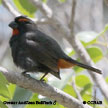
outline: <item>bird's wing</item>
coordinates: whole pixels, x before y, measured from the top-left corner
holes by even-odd
[[[25,38],[26,40],[27,49],[28,47],[31,53],[32,58],[37,61],[41,63],[42,64],[43,64],[48,67],[52,70],[56,72],[60,71],[58,69],[58,61],[60,57],[63,53],[60,47],[57,42],[48,36],[47,36],[43,33],[39,31],[37,32],[32,33],[27,33],[25,36],[27,37]]]

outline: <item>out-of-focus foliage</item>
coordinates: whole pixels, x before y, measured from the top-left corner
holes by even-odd
[[[36,10],[35,6],[31,4],[28,0],[13,0],[14,2],[14,3],[21,13],[30,17],[34,17]]]
[[[0,0],[0,4],[1,6],[1,2],[3,1]]]
[[[66,1],[67,0],[57,0],[62,3]]]
[[[101,49],[97,47],[90,47],[92,48],[87,48],[87,52],[88,52],[91,58],[95,63],[102,59],[103,55],[103,54]]]
[[[7,85],[8,85],[8,83],[3,74],[0,72],[0,95],[6,98],[10,98],[10,96]]]
[[[84,75],[80,75],[76,76],[76,80],[75,78],[76,82],[76,85],[81,88],[79,89],[81,90],[80,93],[83,99],[83,100],[90,101],[91,99],[90,93],[91,95],[92,93],[92,84],[88,76]]]
[[[63,90],[65,90],[63,91],[69,94],[74,97],[77,97],[75,92],[72,86],[73,85],[67,84],[64,88]]]
[[[5,104],[4,105],[2,101],[0,101],[0,108],[8,108]]]
[[[11,99],[12,98],[12,94],[14,94],[11,92],[14,92],[10,86],[11,85],[13,85],[8,83],[8,82],[2,73],[0,71],[0,108],[8,108],[4,103],[3,105],[3,101],[7,101]]]
[[[45,3],[47,3],[47,0],[41,0]]]
[[[86,47],[87,46],[95,43],[97,38],[98,38],[98,33],[91,31],[83,31],[85,32],[81,32],[76,35],[81,41],[84,46]]]

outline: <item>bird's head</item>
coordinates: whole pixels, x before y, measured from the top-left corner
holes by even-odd
[[[30,31],[32,29],[36,28],[36,24],[30,19],[24,16],[19,16],[15,18],[14,21],[13,21],[9,24],[9,28],[10,26],[13,30],[13,35],[18,35],[18,34],[23,32]]]

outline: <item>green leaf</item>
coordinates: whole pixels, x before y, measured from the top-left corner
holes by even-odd
[[[106,105],[107,106],[108,106],[108,102],[104,97],[104,102]]]
[[[3,82],[5,84],[3,85],[8,85],[8,82],[3,74],[0,72],[0,82]]]
[[[30,0],[13,0],[14,3],[21,13],[30,17],[34,17],[36,11],[36,7],[30,2],[28,1]]]
[[[108,77],[105,78],[107,79],[105,79],[108,84]]]
[[[41,0],[45,3],[47,3],[47,0]]]
[[[0,72],[0,95],[6,98],[9,98],[10,100],[10,95],[7,87],[8,83],[8,82],[3,74]]]
[[[77,86],[82,87],[83,87],[88,84],[91,83],[90,79],[88,79],[90,78],[85,75],[79,75],[75,77],[75,81],[77,85]]]
[[[11,96],[11,99],[13,97],[15,92],[16,86],[17,85],[13,84],[10,83],[8,87],[9,92]]]
[[[3,82],[0,82],[0,95],[6,98],[9,98],[10,100],[10,94],[6,85],[5,86]]]
[[[0,6],[2,2],[1,0],[0,0]]]
[[[76,73],[80,72],[84,70],[85,69],[78,66],[74,66],[73,68]]]
[[[76,35],[80,40],[84,46],[86,46],[96,43],[96,39],[100,36],[104,35],[104,34],[108,29],[108,25],[106,25],[103,31],[102,29],[102,32],[98,33],[97,33],[93,31],[85,31],[81,32]]]
[[[88,92],[87,90],[85,94],[83,94],[82,99],[86,101],[88,101],[92,100],[92,88],[91,90],[88,94],[87,92]]]
[[[86,91],[90,89],[92,86],[92,85],[93,84],[90,83],[86,84],[81,92],[81,95],[84,95]]]
[[[83,99],[83,100],[90,101],[92,97],[92,85],[93,84],[89,83],[85,85],[81,91],[82,92],[80,92]]]
[[[63,2],[62,3],[67,1],[65,0],[59,0],[59,2]]]
[[[95,63],[102,59],[103,55],[103,54],[100,48],[96,47],[90,47],[92,48],[87,48],[87,52],[88,52],[91,58]]]
[[[98,33],[91,31],[83,31],[85,32],[81,32],[76,35],[80,40],[84,46],[87,46],[92,44],[95,43],[98,36]]]
[[[76,81],[76,85],[80,87],[81,88],[81,92],[80,92],[83,99],[83,100],[90,101],[92,97],[91,98],[92,90],[92,84],[89,78],[90,77],[88,77],[85,75],[78,75],[78,77],[77,75],[75,79]]]
[[[82,41],[81,42],[85,48],[86,47],[96,43],[96,39],[95,39],[91,41],[87,43],[86,43]]]
[[[105,33],[108,29],[108,24],[106,25],[105,26],[104,30],[101,30],[103,31],[99,33],[98,36],[101,36],[105,34]]]
[[[65,92],[73,96],[74,97],[76,97],[76,94],[72,86],[68,84],[67,84],[63,90]]]
[[[0,108],[8,108],[5,104],[4,105],[2,101],[0,101]]]
[[[75,54],[75,51],[73,50],[67,55],[70,56],[71,56]]]

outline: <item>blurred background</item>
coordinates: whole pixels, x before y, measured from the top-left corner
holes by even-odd
[[[48,12],[52,11],[52,20],[48,20],[48,16],[43,12],[41,11],[40,7],[36,7],[36,5],[33,5],[33,0],[0,0],[0,66],[2,66],[12,71],[17,72],[22,72],[22,70],[18,69],[14,64],[11,55],[11,51],[9,45],[9,40],[12,34],[12,32],[11,28],[9,28],[8,24],[17,16],[21,14],[37,20],[37,25],[39,29],[53,38],[57,41],[64,51],[67,54],[73,58],[80,60],[76,53],[75,52],[72,47],[72,44],[68,41],[69,39],[68,38],[69,34],[66,35],[59,30],[57,26],[59,26],[58,22],[66,29],[69,28],[71,17],[72,4],[72,0],[40,0],[41,2],[49,7]],[[96,64],[96,67],[102,70],[105,81],[108,82],[108,29],[108,24],[107,26],[108,20],[108,0],[76,0],[75,14],[74,19],[74,34],[81,42],[90,56],[92,61]],[[78,98],[72,85],[73,80],[83,100],[89,101],[94,99],[94,96],[98,100],[104,101],[102,102],[105,103],[100,106],[101,105],[97,105],[93,108],[108,108],[108,104],[104,97],[97,86],[92,80],[91,76],[88,74],[87,70],[82,70],[84,69],[77,67],[72,68],[74,69],[69,69],[61,70],[61,80],[59,80],[53,76],[49,74],[46,78],[46,79],[49,84],[58,88],[77,98]],[[16,101],[21,100],[51,100],[46,97],[44,97],[40,95],[16,86],[16,85],[11,84],[7,86],[8,91],[7,94],[10,93],[9,99],[4,96],[4,98],[1,94],[0,99],[1,101],[8,100],[12,100]],[[7,107],[12,108],[35,108],[38,106],[22,105],[10,105]],[[40,107],[45,108],[51,108],[64,108],[63,106],[57,103],[57,105],[50,106],[46,106],[44,105]],[[43,74],[36,74],[36,78],[40,78]],[[57,22],[56,26],[54,22]],[[47,19],[47,20],[44,21],[44,19]],[[56,21],[54,19],[58,20]]]

